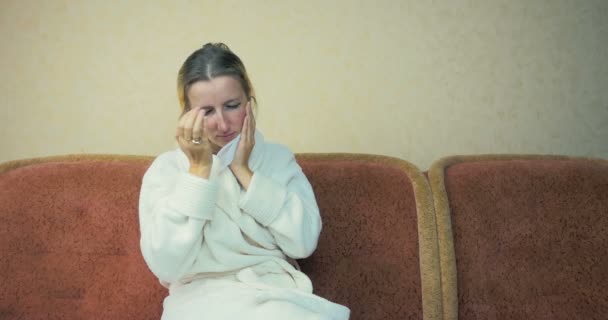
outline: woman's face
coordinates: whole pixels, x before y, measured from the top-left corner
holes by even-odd
[[[191,108],[201,108],[204,112],[206,119],[206,133],[216,152],[239,134],[240,134],[246,112],[247,97],[239,81],[231,76],[220,76],[207,81],[199,81],[192,84],[187,92],[187,96]]]

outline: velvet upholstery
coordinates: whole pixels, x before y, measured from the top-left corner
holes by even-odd
[[[113,161],[106,157],[67,157],[24,161],[24,167],[15,162],[6,164],[2,168],[13,167],[13,169],[0,174],[0,246],[2,254],[0,271],[0,319],[159,319],[165,290],[148,270],[140,252],[137,207],[141,179],[151,159],[131,158]]]
[[[0,165],[0,285],[0,319],[159,319],[162,309],[162,300],[167,293],[147,268],[140,252],[137,206],[141,179],[152,157],[100,155],[80,155],[14,161]],[[351,307],[352,319],[423,319],[438,319],[442,316],[438,250],[433,208],[428,182],[415,167],[404,161],[385,157],[332,154],[326,155],[304,154],[297,156],[316,193],[324,224],[317,251],[310,258],[299,261],[303,270],[312,278],[317,294]]]
[[[604,160],[551,156],[515,156],[488,155],[484,156],[456,156],[445,158],[432,164],[429,174],[435,204],[440,252],[444,315],[444,319],[606,319],[608,314],[608,257],[605,252],[608,247],[608,161]]]
[[[141,178],[150,160],[131,157],[127,160],[110,161],[104,159],[68,157],[41,160],[0,174],[0,245],[2,250],[0,319],[150,319],[159,314],[164,290],[159,287],[158,282],[148,271],[139,251],[139,235],[137,215],[137,202]],[[9,162],[3,169],[15,164]]]
[[[442,315],[438,252],[433,206],[427,181],[418,169],[405,161],[379,156],[329,154],[325,155],[300,155],[299,160],[314,189],[323,220],[323,229],[317,250],[313,256],[300,262],[303,271],[311,277],[317,294],[351,308],[351,319],[421,319],[424,308],[424,319],[440,319]]]

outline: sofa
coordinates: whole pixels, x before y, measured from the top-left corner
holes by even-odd
[[[441,276],[444,319],[608,319],[608,160],[546,155],[475,155],[471,156],[451,156],[434,162],[428,173],[434,199],[441,266]]]
[[[317,294],[350,307],[352,319],[604,319],[608,312],[608,160],[570,157],[501,155],[447,157],[436,161],[426,173],[404,160],[384,156],[356,154],[298,154],[297,159],[310,181],[316,194],[324,225],[317,249],[311,257],[299,261],[302,270],[311,277]],[[166,291],[148,269],[139,251],[138,198],[142,177],[153,158],[145,156],[106,155],[69,155],[12,161],[0,165],[0,319],[159,319]]]

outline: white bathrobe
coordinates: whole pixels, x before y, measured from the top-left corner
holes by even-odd
[[[139,208],[142,253],[150,269],[170,291],[164,303],[163,319],[348,319],[350,311],[345,307],[312,294],[312,285],[308,277],[298,270],[294,259],[307,257],[315,250],[321,227],[321,220],[312,188],[290,151],[282,145],[266,143],[260,133],[256,131],[254,148],[250,157],[249,166],[254,173],[248,190],[244,191],[227,166],[238,141],[233,141],[213,157],[213,163],[209,180],[188,174],[189,163],[185,154],[179,149],[167,152],[156,158],[144,176],[141,191]]]

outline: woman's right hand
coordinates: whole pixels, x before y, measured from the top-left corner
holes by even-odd
[[[211,170],[212,162],[212,149],[205,130],[206,124],[206,118],[204,114],[205,111],[199,108],[195,108],[182,115],[178,123],[176,134],[176,139],[181,149],[186,155],[190,163],[190,167],[189,172],[203,178],[208,178]]]

